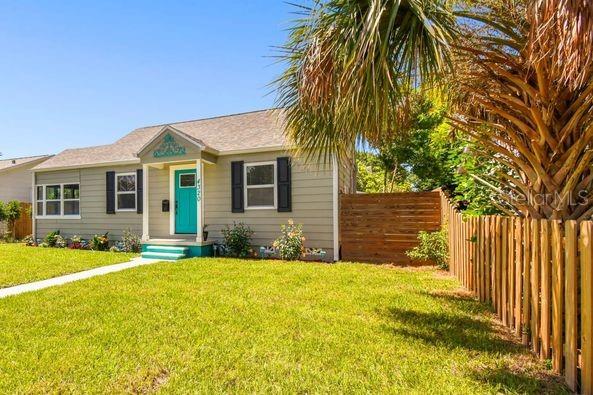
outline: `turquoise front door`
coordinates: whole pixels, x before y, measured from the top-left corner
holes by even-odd
[[[178,234],[197,234],[197,205],[196,169],[175,170],[175,232]]]

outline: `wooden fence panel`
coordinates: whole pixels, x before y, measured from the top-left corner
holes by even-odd
[[[444,219],[449,232],[450,269],[468,290],[481,300],[491,304],[504,325],[521,337],[521,341],[542,359],[551,358],[553,370],[564,377],[571,390],[593,395],[593,222],[539,220],[527,218],[506,218],[498,216],[483,216],[475,218],[464,218],[443,198]]]
[[[340,242],[342,259],[382,263],[411,264],[432,264],[428,262],[413,261],[406,255],[407,251],[418,245],[417,235],[421,231],[435,231],[441,228],[441,218],[446,215],[441,211],[441,198],[438,192],[413,192],[409,193],[373,194],[344,194],[340,196]]]

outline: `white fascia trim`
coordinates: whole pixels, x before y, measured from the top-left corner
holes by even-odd
[[[333,204],[332,208],[333,218],[333,257],[334,261],[339,261],[339,190],[338,186],[339,182],[338,168],[338,164],[335,155],[332,155],[332,198]]]
[[[258,153],[263,152],[286,151],[292,150],[296,148],[294,148],[283,146],[273,146],[269,147],[257,148],[247,149],[235,150],[221,151],[217,154],[220,156],[223,156],[243,154]]]
[[[59,171],[63,170],[78,169],[115,166],[121,166],[125,165],[138,164],[140,163],[140,159],[133,159],[129,160],[122,161],[100,162],[91,164],[81,165],[75,165],[58,167],[46,168],[37,169],[37,168],[33,169],[36,173]]]

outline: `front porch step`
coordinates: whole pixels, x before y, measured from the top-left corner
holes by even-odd
[[[181,246],[174,246],[152,245],[146,245],[146,246],[141,255],[144,258],[152,259],[175,260],[183,259],[189,257],[189,248]]]
[[[146,251],[141,254],[142,258],[152,259],[173,260],[178,260],[182,259],[187,258],[187,255],[184,253],[162,252],[158,252]]]
[[[147,252],[151,252],[172,253],[183,254],[187,255],[189,249],[188,247],[180,246],[175,246],[153,245],[149,245],[145,248]]]

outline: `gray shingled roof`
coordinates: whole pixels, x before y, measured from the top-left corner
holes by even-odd
[[[284,118],[282,110],[276,109],[270,109],[246,113],[204,119],[151,126],[137,129],[112,144],[78,149],[68,149],[35,167],[35,169],[43,169],[92,165],[111,162],[121,162],[137,160],[136,154],[165,126],[169,125],[188,135],[205,143],[207,147],[214,151],[221,153],[232,151],[270,148],[284,146],[283,125]]]
[[[12,158],[0,160],[0,171],[8,170],[12,168],[20,166],[46,158],[48,158],[52,155],[42,155],[38,156],[34,156],[17,158]]]

